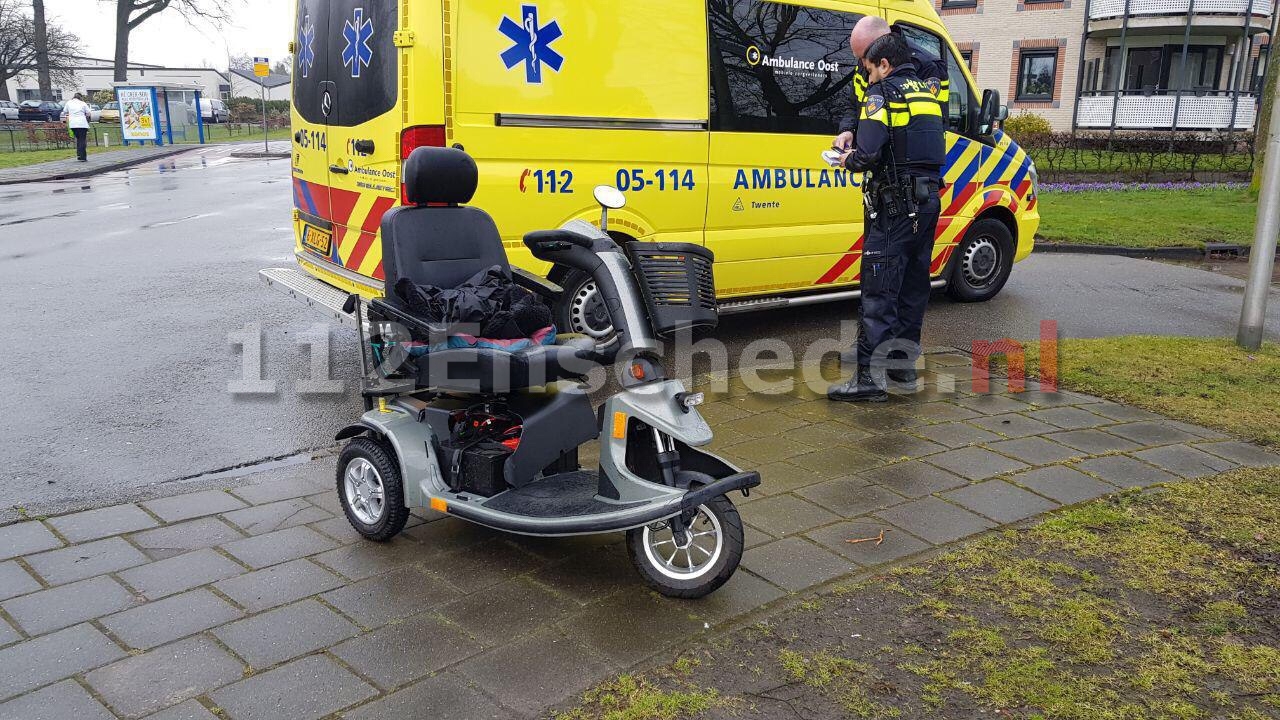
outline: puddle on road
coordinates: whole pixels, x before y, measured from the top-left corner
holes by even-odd
[[[1249,274],[1249,258],[1213,256],[1205,260],[1171,260],[1157,259],[1160,262],[1203,270],[1247,281]],[[1272,284],[1280,286],[1280,259],[1273,269]],[[1238,289],[1233,289],[1238,293]]]
[[[18,225],[34,222],[41,220],[57,218],[65,218],[74,216],[80,213],[80,210],[63,211],[64,212],[26,218],[4,222],[0,223],[0,227]]]
[[[189,221],[199,219],[216,216],[221,212],[213,212],[211,213],[204,213],[192,215],[173,220],[151,223],[140,226],[140,229],[144,230],[170,226]]]

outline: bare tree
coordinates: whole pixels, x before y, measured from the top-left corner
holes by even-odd
[[[8,99],[7,81],[24,71],[38,68],[34,19],[25,13],[25,3],[18,0],[0,0],[0,99]],[[79,42],[78,38],[55,24],[49,24],[46,29],[48,63],[50,83],[69,84],[75,80],[74,64]],[[41,92],[43,99],[50,99],[51,90]]]
[[[116,4],[116,42],[114,58],[114,80],[120,82],[127,81],[130,33],[148,19],[172,7],[189,22],[202,21],[217,27],[229,19],[232,6],[239,0],[113,0]]]
[[[45,15],[44,0],[32,0],[34,36],[38,84],[41,97],[46,98],[52,96],[52,84],[50,75],[48,45],[48,33]]]

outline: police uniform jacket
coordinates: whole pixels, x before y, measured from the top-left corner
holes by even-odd
[[[879,171],[890,163],[890,145],[899,174],[906,176],[939,179],[945,159],[945,103],[939,99],[942,94],[939,82],[936,78],[921,80],[916,63],[912,60],[894,69],[889,76],[867,88],[867,95],[859,116],[855,148],[846,161],[846,168],[854,172]]]
[[[945,61],[912,49],[912,60],[915,64],[919,77],[927,82],[936,82],[939,89],[938,100],[945,109],[949,103],[949,75]],[[853,109],[843,117],[838,127],[838,133],[856,132],[861,109],[866,100],[868,81],[860,65],[852,77]]]

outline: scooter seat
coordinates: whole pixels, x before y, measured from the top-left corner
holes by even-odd
[[[417,371],[417,383],[419,387],[455,392],[486,394],[504,393],[532,387],[539,387],[558,380],[583,378],[595,365],[595,344],[588,336],[557,336],[557,344],[536,346],[514,352],[485,348],[459,348],[433,351],[414,360]]]

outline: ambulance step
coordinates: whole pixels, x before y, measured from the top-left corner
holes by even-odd
[[[848,300],[861,298],[861,290],[850,290],[841,292],[811,295],[770,297],[728,302],[718,304],[718,311],[720,315],[729,315],[750,312]],[[936,279],[931,282],[932,289],[940,289],[945,287],[947,283],[942,279]]]
[[[268,268],[260,270],[259,277],[266,284],[320,311],[344,324],[356,327],[354,315],[342,311],[349,294],[317,279],[298,268]]]

